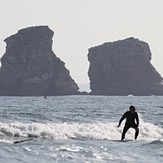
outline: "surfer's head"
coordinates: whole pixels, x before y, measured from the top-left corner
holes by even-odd
[[[130,112],[133,113],[135,112],[135,107],[131,105],[129,108]]]

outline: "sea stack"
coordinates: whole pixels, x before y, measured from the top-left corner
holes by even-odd
[[[89,69],[88,74],[90,81],[91,94],[96,95],[113,95],[117,96],[130,95],[144,96],[153,95],[163,95],[162,77],[156,70],[151,63],[151,52],[149,46],[146,42],[141,41],[132,37],[114,42],[105,43],[99,46],[93,47],[89,49],[88,58],[90,65]]]
[[[34,27],[31,27],[20,30],[15,34],[9,37],[4,40],[7,44],[5,53],[0,60],[2,65],[0,69],[0,95],[2,96],[6,95],[7,96],[36,96],[59,95],[70,95],[77,94],[79,89],[77,85],[70,75],[68,70],[65,67],[65,63],[58,58],[52,51],[52,39],[54,32],[47,26],[38,26]]]

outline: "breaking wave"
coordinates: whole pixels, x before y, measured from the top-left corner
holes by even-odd
[[[85,140],[89,139],[94,140],[115,140],[120,139],[123,127],[122,126],[118,128],[117,127],[117,123],[113,122],[105,123],[100,122],[96,123],[43,123],[27,123],[15,122],[13,123],[0,123],[0,135],[1,137],[5,136],[14,137],[38,138],[55,139],[59,140],[72,139],[81,139]],[[142,121],[141,119],[140,132],[138,139],[141,140],[153,141],[163,139],[163,130],[162,128],[150,123]],[[133,139],[134,137],[134,129],[129,129],[129,130],[126,134],[126,138],[129,139]]]

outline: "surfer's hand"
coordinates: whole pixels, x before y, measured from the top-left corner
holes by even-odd
[[[117,127],[119,127],[121,125],[119,124]]]

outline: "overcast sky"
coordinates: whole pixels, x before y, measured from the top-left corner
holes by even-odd
[[[146,42],[149,44],[152,54],[152,63],[159,73],[163,76],[163,0],[0,0],[0,57],[2,57],[5,52],[5,48],[6,44],[3,40],[7,37],[16,33],[20,29],[32,26],[47,25],[54,31],[53,44],[53,50],[57,57],[66,63],[66,68],[69,70],[72,77],[78,84],[84,83],[88,83],[89,79],[87,74],[89,66],[87,56],[89,48],[102,44],[105,42],[110,42],[124,39],[130,37],[134,37]]]

